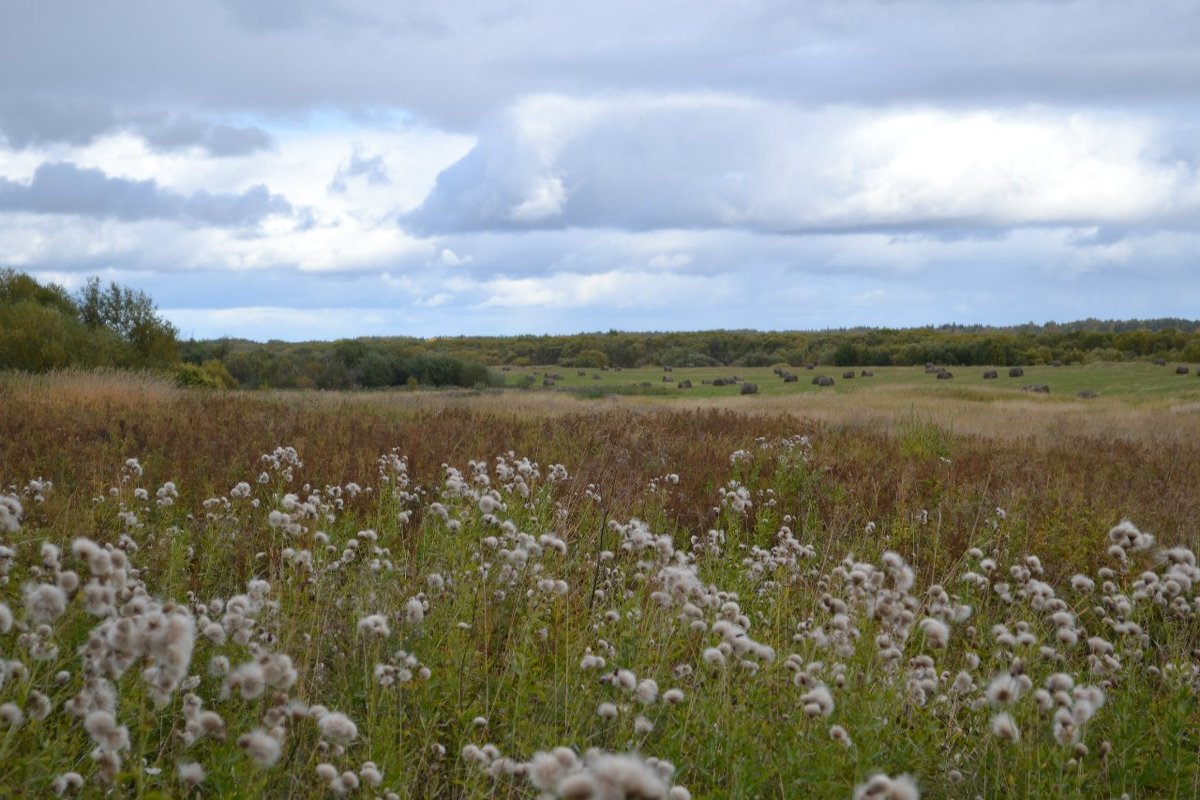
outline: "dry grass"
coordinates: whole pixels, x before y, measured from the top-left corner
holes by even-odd
[[[19,532],[0,534],[16,554],[0,595],[24,629],[0,634],[5,659],[32,653],[22,586],[47,579],[42,540],[62,546],[64,566],[85,573],[90,567],[69,549],[77,535],[126,549],[148,596],[180,601],[201,619],[251,580],[266,579],[276,608],[254,621],[256,644],[292,658],[299,676],[287,697],[344,711],[358,723],[359,737],[344,755],[321,741],[311,719],[280,726],[287,759],[269,771],[254,766],[235,741],[270,717],[269,702],[222,696],[222,677],[200,673],[214,653],[244,664],[255,655],[241,642],[199,641],[192,659],[196,693],[224,717],[231,736],[183,747],[180,691],[160,713],[149,705],[139,668],[117,680],[119,721],[134,732],[114,795],[181,795],[174,765],[194,758],[209,771],[199,796],[324,797],[315,767],[325,760],[350,771],[374,760],[398,797],[535,797],[537,792],[519,775],[486,776],[462,751],[491,741],[517,761],[552,746],[636,750],[672,760],[695,796],[846,796],[873,771],[914,772],[926,796],[1197,796],[1195,664],[1200,580],[1192,588],[1196,612],[1145,603],[1112,615],[1137,621],[1150,639],[1129,635],[1118,640],[1124,672],[1096,673],[1082,640],[1060,660],[995,645],[995,625],[1025,625],[1050,645],[1056,632],[1016,578],[1031,553],[1089,634],[1117,637],[1100,599],[1109,528],[1128,517],[1166,546],[1200,547],[1192,510],[1200,473],[1199,409],[1146,402],[979,401],[873,388],[848,397],[750,398],[664,402],[638,397],[587,401],[551,393],[219,393],[178,390],[153,378],[71,373],[0,378],[0,493],[24,489],[25,517]],[[0,704],[29,710],[34,689],[53,698],[53,715],[0,730],[0,795],[44,796],[53,776],[75,769],[94,780],[93,743],[63,707],[82,685],[77,648],[95,622],[76,599],[49,631],[62,651],[0,687]],[[934,582],[976,613],[955,625],[949,649],[933,648],[916,628],[893,631],[904,656],[893,671],[880,666],[879,619],[852,613],[857,645],[836,655],[796,632],[833,622],[827,597],[856,591],[841,564],[882,563],[883,550],[897,551],[916,573],[907,607],[924,616]],[[1019,746],[992,737],[982,690],[998,672],[1029,673],[1035,686],[1061,668],[1106,687],[1108,701],[1084,734],[1090,752],[1059,745],[1029,698],[1012,708],[1025,733]],[[737,598],[753,637],[777,650],[777,660],[716,670],[700,655],[717,642],[715,610]],[[697,580],[730,592],[703,605],[704,631],[683,625],[679,607],[662,606],[658,568],[695,565]],[[936,659],[940,671],[973,670],[977,707],[958,699],[915,703],[906,672],[921,654]],[[833,717],[805,720],[800,686],[782,662],[795,651],[829,683],[844,669]],[[600,677],[619,667],[687,691],[684,704],[642,708]],[[571,470],[562,483],[538,479],[528,498],[503,485],[496,459],[511,453]],[[485,516],[479,486],[450,489],[446,464],[472,474],[471,460],[486,464],[512,530]],[[381,687],[373,671],[400,647],[431,668],[431,676],[398,689]],[[520,532],[561,536],[564,552],[529,556],[530,570],[502,570]],[[749,568],[782,540],[785,527],[813,552],[792,567]],[[289,533],[270,522],[293,494],[330,504]],[[261,483],[262,457],[282,444],[295,447],[304,463],[293,479],[276,469]],[[662,540],[642,551],[618,546],[622,531],[605,524],[634,518]],[[1141,552],[1114,578],[1127,595],[1141,571],[1165,566]],[[394,474],[381,478],[378,457],[393,450],[408,457],[404,494]],[[355,628],[359,619],[378,612],[392,622],[391,637],[376,641]],[[1067,583],[1078,572],[1098,577],[1094,602],[1072,593]],[[430,613],[420,625],[405,621],[408,601],[428,590]],[[997,559],[991,585],[968,586],[964,571],[984,571],[982,555]],[[744,486],[754,505],[736,511],[720,499],[730,487]],[[856,744],[848,750],[829,738],[830,722],[845,726]],[[608,654],[606,672],[582,669],[584,652]],[[157,505],[155,491],[169,480],[179,487],[174,503]],[[725,535],[723,554],[697,546],[713,529]],[[36,476],[55,481],[43,503],[27,487]],[[597,716],[598,703],[614,699],[621,715],[611,722]],[[655,731],[635,733],[634,716],[654,716]],[[316,567],[308,574],[291,560],[300,548]],[[566,582],[563,594],[541,587],[549,577]],[[1020,596],[1010,602],[996,598],[1000,583]],[[429,588],[434,571],[448,579],[444,591]],[[145,474],[122,468],[134,456]]]

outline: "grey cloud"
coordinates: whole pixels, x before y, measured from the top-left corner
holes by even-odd
[[[118,111],[100,97],[40,96],[18,90],[0,91],[0,139],[10,147],[18,149],[62,143],[82,147],[105,135],[120,131],[130,131],[141,136],[152,149],[162,151],[197,147],[216,157],[247,155],[273,147],[273,138],[265,131],[255,126],[236,126],[209,122],[188,114],[178,114]]]
[[[53,97],[76,92],[116,108],[144,107],[147,98],[171,97],[195,109],[222,112],[293,113],[315,108],[400,107],[452,127],[470,127],[515,96],[540,91],[727,91],[802,103],[980,102],[1031,103],[1194,102],[1199,96],[1200,18],[1188,4],[1171,0],[1046,2],[911,0],[827,0],[714,4],[636,0],[587,5],[541,0],[498,6],[490,1],[381,4],[359,0],[230,2],[140,5],[137,15],[115,14],[101,4],[76,2],[65,15],[62,3],[8,3],[0,13],[0,77],[0,88],[22,88]]]
[[[0,85],[0,140],[17,149],[59,142],[74,145],[86,145],[102,134],[117,128],[118,120],[107,104],[100,100],[84,100],[39,96],[17,91],[5,91]]]
[[[362,178],[370,185],[387,185],[392,182],[383,159],[379,154],[367,157],[356,151],[352,156],[349,162],[340,166],[329,187],[330,192],[342,193],[346,191],[348,187],[347,181],[353,178]]]
[[[238,194],[200,192],[192,195],[185,195],[161,187],[153,180],[138,181],[111,177],[99,170],[82,168],[70,163],[50,163],[39,166],[28,185],[0,178],[0,211],[71,215],[134,221],[160,219],[220,227],[241,227],[253,225],[272,214],[290,214],[292,209],[286,199],[259,185]]]
[[[216,157],[241,156],[272,148],[274,140],[266,131],[254,126],[243,127],[210,123],[188,115],[171,117],[163,114],[155,115],[142,115],[133,124],[134,130],[141,135],[153,150],[173,150],[197,146]]]

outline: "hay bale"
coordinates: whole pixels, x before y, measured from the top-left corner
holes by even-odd
[[[692,382],[687,379],[678,382],[678,389],[692,389]]]
[[[758,392],[758,388],[756,384],[747,382],[741,384],[740,390],[740,394],[745,395],[755,394]]]
[[[719,387],[727,385],[727,381],[723,378],[712,379],[711,384],[715,387]]]
[[[983,379],[987,380],[990,379],[998,379],[998,372],[995,370],[987,370],[983,372]]]
[[[1048,394],[1050,390],[1049,386],[1044,384],[1029,384],[1021,386],[1021,391],[1033,393],[1039,393]]]
[[[862,377],[874,377],[873,371],[867,370],[861,370],[860,375]]]
[[[834,386],[834,379],[831,377],[822,375],[815,378],[813,382],[820,386]]]
[[[783,382],[785,383],[798,382],[798,376],[792,373],[788,373],[783,376]]]
[[[1178,366],[1176,369],[1176,374],[1185,375],[1189,374],[1189,366]]]
[[[843,371],[843,379],[852,379],[855,377],[855,373],[853,370]]]
[[[1008,375],[1010,378],[1021,377],[1025,374],[1022,367],[1013,367],[1008,370]]]
[[[954,377],[952,372],[942,367],[936,374],[936,380],[946,380],[951,379]]]

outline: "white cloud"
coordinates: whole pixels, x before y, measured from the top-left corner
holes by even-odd
[[[622,227],[626,228],[725,227],[786,231],[975,225],[987,227],[1141,221],[1200,209],[1200,189],[1194,164],[1162,155],[1174,132],[1168,121],[1152,117],[1052,109],[804,108],[734,96],[636,95],[580,99],[544,96],[515,103],[467,156],[448,170],[413,218],[418,227],[441,231],[555,227]]]
[[[647,309],[676,309],[682,304],[702,309],[726,301],[740,294],[737,284],[730,276],[705,277],[616,270],[593,274],[558,273],[542,278],[501,278],[485,281],[480,288],[486,299],[479,303],[480,307],[526,308],[531,307],[564,309],[606,307]]]

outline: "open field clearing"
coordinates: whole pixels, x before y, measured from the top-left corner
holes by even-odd
[[[509,368],[502,372],[508,385],[541,387],[549,374],[554,388],[587,396],[621,393],[666,396],[728,397],[738,395],[741,382],[753,382],[762,395],[785,396],[832,393],[856,395],[874,390],[914,389],[987,402],[1022,395],[1022,386],[1048,385],[1048,394],[1059,400],[1074,399],[1079,392],[1091,392],[1100,397],[1119,398],[1128,402],[1147,402],[1167,398],[1200,403],[1200,369],[1187,364],[1161,366],[1133,362],[1078,365],[1021,367],[1021,377],[1009,377],[1009,367],[948,367],[954,378],[940,381],[923,367],[778,367],[797,376],[795,382],[787,382],[770,367],[661,368],[655,367],[598,370],[557,367]],[[816,386],[812,381],[820,375],[834,379],[833,386]],[[994,380],[982,377],[987,370],[998,373]],[[723,386],[710,385],[719,378],[730,382]],[[1179,366],[1188,368],[1186,374],[1176,373]],[[686,389],[679,385],[686,380],[692,384]]]
[[[180,390],[164,382],[114,373],[0,376],[0,796],[673,798],[702,797],[1200,797],[1200,542],[1195,495],[1200,482],[1200,379],[1147,365],[1027,368],[1026,377],[986,381],[973,369],[941,382],[917,368],[881,369],[819,390],[806,370],[788,385],[769,370],[673,370],[696,388],[675,401],[652,395],[589,399],[561,392],[224,393]],[[661,381],[662,370],[603,372],[600,381],[560,368],[562,386]],[[757,382],[759,395],[699,383],[728,373]],[[1021,393],[1015,383],[1049,383],[1050,395]]]

